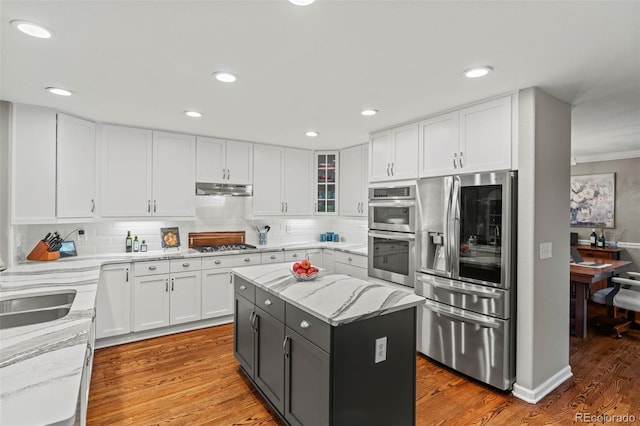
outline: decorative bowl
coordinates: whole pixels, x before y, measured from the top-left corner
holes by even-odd
[[[307,275],[306,273],[302,274],[297,274],[294,270],[290,269],[290,272],[295,279],[299,281],[311,281],[315,279],[317,277],[318,273],[317,271],[311,274]]]

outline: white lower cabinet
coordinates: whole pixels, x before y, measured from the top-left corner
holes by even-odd
[[[199,266],[188,266],[185,272],[170,273],[170,261],[152,261],[150,262],[136,262],[135,267],[134,290],[134,331],[141,331],[193,321],[201,320],[201,274]],[[184,263],[180,258],[176,261]]]
[[[215,318],[233,314],[233,307],[234,291],[232,279],[232,275],[230,269],[232,265],[232,256],[222,256],[218,257],[202,258],[202,289],[201,293],[202,319]]]
[[[96,336],[98,339],[130,333],[131,329],[131,298],[130,275],[131,263],[125,263],[123,264],[112,264],[104,265],[101,270],[96,299]]]
[[[323,253],[323,249],[309,249],[311,250],[306,250],[306,257],[311,263],[314,266],[322,268],[325,268],[324,264]]]
[[[323,268],[324,268],[329,272],[334,272],[335,268],[335,260],[334,249],[323,249],[322,253],[323,263]]]

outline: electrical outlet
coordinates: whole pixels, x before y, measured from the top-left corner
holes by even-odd
[[[386,336],[381,338],[376,339],[375,350],[375,363],[379,363],[384,361],[386,360],[387,346],[387,338]]]
[[[86,240],[86,235],[85,230],[81,228],[81,229],[78,230],[78,241],[82,241]]]

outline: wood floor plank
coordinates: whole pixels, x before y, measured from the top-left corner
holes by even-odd
[[[233,325],[224,325],[97,350],[95,354],[88,413],[88,425],[226,425],[279,426],[283,424],[240,371],[233,354]],[[577,415],[635,416],[636,422],[640,422],[640,331],[630,331],[621,339],[615,339],[590,325],[587,339],[570,338],[570,364],[574,375],[537,404],[529,404],[512,396],[509,392],[500,392],[468,378],[418,354],[416,360],[416,407],[417,425],[550,425],[575,423]],[[589,306],[590,313],[603,314],[596,306]]]

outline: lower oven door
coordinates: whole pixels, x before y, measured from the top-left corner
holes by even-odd
[[[514,381],[515,372],[514,359],[510,338],[512,325],[510,320],[504,320],[467,311],[429,300],[418,309],[418,326],[417,347],[418,351],[439,362],[471,377],[503,390],[510,389]]]
[[[386,280],[406,286],[414,287],[416,248],[415,234],[398,232],[370,230],[368,234],[368,275]]]

